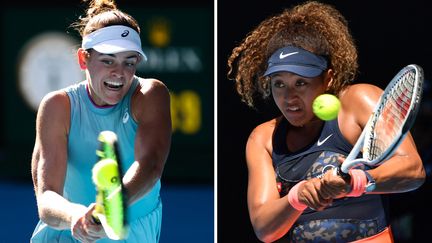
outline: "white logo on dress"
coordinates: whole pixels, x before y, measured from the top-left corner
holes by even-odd
[[[325,138],[325,139],[321,141],[318,139],[317,144],[317,146],[320,146],[324,144],[333,134],[330,134],[330,135]]]
[[[122,121],[123,119],[123,123],[126,123],[128,121],[129,117],[128,109],[126,109],[124,114],[123,117]]]

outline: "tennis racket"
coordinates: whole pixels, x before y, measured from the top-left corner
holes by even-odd
[[[397,73],[385,89],[371,115],[359,138],[348,156],[339,168],[338,173],[341,176],[347,181],[351,180],[350,175],[348,173],[349,170],[362,164],[370,166],[378,166],[386,161],[393,153],[404,139],[414,122],[419,109],[422,94],[423,76],[423,71],[420,66],[413,64],[405,67]],[[362,158],[357,159],[359,152],[362,152]]]
[[[117,137],[115,133],[110,131],[103,131],[98,135],[99,144],[99,148],[96,152],[98,158],[98,162],[94,166],[92,170],[92,179],[96,187],[97,192],[95,209],[93,215],[95,222],[102,224],[103,227],[107,235],[110,239],[119,240],[125,238],[128,230],[127,219],[126,220],[127,212],[126,197],[122,182],[122,176],[121,165],[117,142]]]

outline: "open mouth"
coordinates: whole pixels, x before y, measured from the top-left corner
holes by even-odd
[[[124,85],[123,83],[114,81],[104,81],[104,85],[110,89],[114,90],[118,90],[122,88]]]
[[[292,107],[287,107],[286,110],[289,111],[293,112],[301,110],[300,109],[300,107],[294,106],[290,106]]]

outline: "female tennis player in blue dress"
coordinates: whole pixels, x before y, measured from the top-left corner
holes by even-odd
[[[95,187],[91,179],[91,170],[96,161],[97,137],[102,130],[111,130],[117,134],[120,153],[125,174],[122,180],[127,191],[129,210],[129,233],[124,242],[158,242],[161,228],[162,207],[160,196],[160,179],[169,152],[171,137],[171,125],[169,92],[163,83],[155,79],[143,79],[135,76],[137,64],[147,58],[141,49],[140,32],[138,24],[131,16],[119,10],[112,0],[91,1],[86,15],[75,24],[83,38],[82,46],[77,53],[79,64],[86,74],[86,80],[67,88],[50,93],[41,102],[38,112],[36,126],[36,139],[32,161],[32,173],[40,220],[32,236],[31,242],[110,242],[101,226],[95,223],[91,217],[96,194]]]
[[[236,81],[237,90],[244,102],[253,107],[256,96],[272,97],[282,115],[257,126],[250,135],[246,147],[246,156],[249,175],[248,184],[248,207],[251,221],[256,234],[261,241],[270,242],[277,240],[291,242],[392,242],[392,236],[389,227],[385,194],[410,191],[416,189],[424,182],[425,174],[421,159],[409,134],[393,157],[379,167],[351,170],[351,174],[361,182],[353,189],[350,184],[332,173],[332,169],[340,164],[356,142],[382,92],[378,87],[368,84],[350,84],[357,72],[357,52],[344,17],[332,6],[315,2],[308,2],[296,6],[264,21],[247,36],[233,51],[228,61],[229,77]],[[312,111],[312,100],[323,92],[338,95],[342,105],[337,119],[325,122],[317,118]]]

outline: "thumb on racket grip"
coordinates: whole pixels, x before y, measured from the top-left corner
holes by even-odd
[[[351,181],[350,186],[351,184],[351,191],[345,196],[350,197],[358,197],[364,194],[367,182],[367,178],[366,175],[364,171],[359,169],[351,169],[349,172],[349,173],[351,177]]]
[[[99,218],[98,214],[102,214],[104,210],[103,211],[103,206],[97,203],[95,203],[94,208],[93,212],[92,210],[92,215],[91,215],[94,222],[94,223],[99,224],[101,224],[101,222]]]
[[[299,201],[298,195],[298,191],[299,187],[305,183],[307,182],[304,180],[295,185],[295,186],[291,188],[288,194],[288,200],[291,206],[298,211],[302,211],[306,209],[307,207],[307,206]]]

